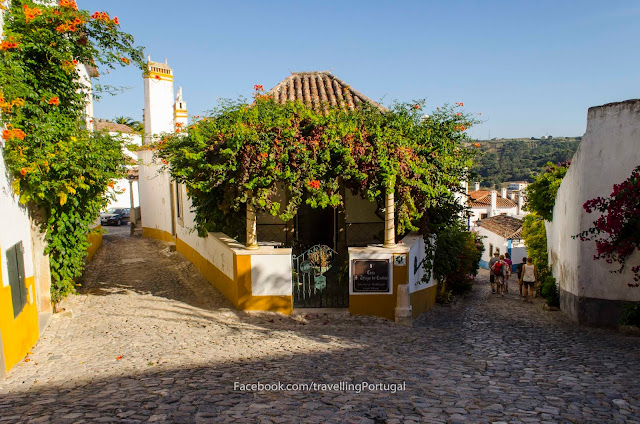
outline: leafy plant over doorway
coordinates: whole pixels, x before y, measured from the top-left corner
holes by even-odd
[[[4,14],[5,20],[3,40],[0,44],[0,100],[4,161],[13,180],[12,185],[21,202],[29,207],[32,217],[37,217],[45,238],[50,259],[52,282],[52,299],[55,303],[74,289],[74,280],[83,271],[89,229],[106,203],[108,190],[113,181],[123,175],[125,159],[121,151],[120,141],[105,134],[88,132],[86,112],[91,87],[82,70],[84,66],[107,69],[134,64],[143,67],[142,49],[134,46],[133,37],[120,31],[118,19],[103,12],[90,13],[77,8],[75,1],[63,0],[49,5],[33,1],[13,0]]]
[[[230,235],[235,238],[245,225],[229,217],[236,216],[243,220],[243,211],[249,203],[257,211],[269,213],[286,221],[292,219],[303,202],[314,208],[336,207],[344,201],[340,192],[343,187],[373,202],[381,203],[387,191],[395,192],[397,228],[399,235],[414,230],[436,228],[439,223],[452,221],[456,215],[434,213],[441,205],[455,203],[452,192],[458,190],[470,167],[475,150],[464,146],[468,139],[465,130],[475,122],[457,109],[462,105],[441,107],[428,117],[421,112],[422,103],[396,104],[391,110],[383,111],[369,104],[353,109],[326,106],[324,113],[319,113],[299,102],[290,101],[280,104],[256,85],[255,103],[227,101],[210,116],[202,119],[172,136],[167,136],[156,145],[157,156],[167,163],[173,178],[186,186],[194,208],[196,228],[201,231],[236,231]],[[285,203],[276,201],[276,193],[283,190],[288,194]]]

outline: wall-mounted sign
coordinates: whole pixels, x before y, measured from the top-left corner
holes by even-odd
[[[375,260],[364,260],[354,259],[352,262],[352,284],[354,293],[391,293],[389,269],[389,259]]]
[[[402,254],[398,255],[394,255],[394,266],[406,266],[406,255]]]

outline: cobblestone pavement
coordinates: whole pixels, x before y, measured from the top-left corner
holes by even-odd
[[[88,266],[80,295],[68,299],[65,312],[57,315],[28,358],[13,369],[8,378],[0,382],[0,423],[147,422],[385,423],[444,422],[640,422],[640,339],[598,329],[577,327],[558,312],[543,311],[540,300],[533,305],[521,302],[515,293],[502,298],[490,294],[485,276],[481,275],[471,295],[453,307],[435,307],[420,318],[410,330],[379,319],[318,314],[289,317],[273,314],[246,314],[237,312],[181,255],[167,250],[162,242],[127,236],[120,230],[105,237],[104,245]],[[233,383],[337,383],[341,382],[406,383],[406,391],[235,391]]]

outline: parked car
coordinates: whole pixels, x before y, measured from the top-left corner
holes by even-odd
[[[130,208],[110,208],[105,212],[101,212],[100,215],[101,225],[120,225],[129,221],[130,217]]]

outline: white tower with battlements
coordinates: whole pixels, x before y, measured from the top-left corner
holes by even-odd
[[[174,130],[174,94],[173,73],[172,69],[168,66],[166,59],[164,63],[154,62],[148,56],[147,71],[144,77],[145,106],[144,113],[144,126],[145,138],[143,142],[145,144],[152,142],[156,137],[163,133],[172,133]]]

